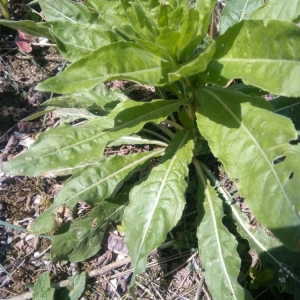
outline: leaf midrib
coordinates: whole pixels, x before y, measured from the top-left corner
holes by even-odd
[[[144,231],[138,252],[135,258],[139,259],[142,248],[145,242],[147,233],[153,218],[153,216],[155,212],[158,205],[159,201],[160,198],[166,183],[168,177],[173,168],[173,165],[178,156],[178,152],[182,147],[182,146],[186,141],[187,138],[191,131],[187,131],[176,149],[174,156],[173,156],[165,173],[165,175],[162,181],[161,182],[157,195],[154,201],[154,207],[152,210],[151,216],[148,217],[148,221],[145,227],[144,226]]]
[[[291,64],[295,64],[300,65],[300,61],[299,60],[295,60],[277,59],[257,58],[219,58],[214,58],[215,61],[220,62],[231,62],[235,63],[238,62],[242,62],[257,63],[255,62],[272,63],[277,64],[280,62],[288,63]]]
[[[208,202],[210,209],[210,211],[214,227],[215,235],[218,249],[219,255],[219,256],[221,259],[222,268],[226,277],[230,289],[232,294],[234,297],[234,299],[238,300],[235,295],[234,289],[231,282],[230,275],[229,275],[226,267],[224,261],[225,260],[223,254],[221,246],[221,243],[218,230],[217,229],[218,227],[216,217],[216,213],[213,205],[213,201],[207,186],[206,185],[205,192]]]

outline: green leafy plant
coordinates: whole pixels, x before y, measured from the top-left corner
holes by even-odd
[[[45,34],[55,42],[60,53],[72,64],[59,75],[40,83],[36,89],[65,95],[48,100],[45,105],[55,108],[60,116],[71,111],[77,116],[66,120],[85,119],[80,125],[63,124],[40,135],[38,139],[26,152],[3,165],[3,172],[28,176],[42,176],[71,175],[57,194],[51,207],[36,219],[31,231],[39,234],[56,230],[51,253],[53,258],[75,261],[83,260],[98,252],[104,232],[110,223],[122,220],[125,226],[126,240],[134,269],[133,278],[145,270],[148,255],[165,240],[167,235],[181,218],[186,202],[187,177],[191,171],[198,175],[198,192],[196,196],[198,211],[197,239],[206,282],[214,299],[252,299],[250,293],[237,282],[241,261],[237,251],[239,236],[248,240],[250,246],[261,259],[261,273],[265,267],[274,270],[273,285],[279,286],[280,269],[288,274],[287,289],[292,294],[300,280],[296,272],[300,254],[289,249],[300,251],[300,205],[297,186],[300,178],[298,134],[297,136],[300,88],[298,83],[300,71],[300,29],[294,22],[299,14],[299,2],[291,0],[283,11],[281,1],[270,1],[264,5],[263,1],[235,1],[239,5],[225,7],[220,26],[222,32],[215,40],[207,35],[216,0],[177,1],[111,0],[87,0],[84,5],[63,0],[57,1],[39,0],[47,22],[43,24],[6,21],[5,25],[37,35]],[[210,151],[218,159],[259,222],[273,232],[276,238],[267,234],[263,229],[251,227],[247,218],[203,162],[203,157]],[[143,86],[155,86],[156,97],[146,101],[134,101],[119,91],[111,91],[102,83],[117,79],[124,79]],[[73,208],[81,200],[95,206],[89,215],[69,221],[57,229],[56,210],[62,205]],[[125,145],[152,145],[149,151],[119,156],[104,156],[106,147]],[[223,223],[223,218],[229,218],[235,223],[237,234],[232,234]],[[282,96],[269,103],[261,96],[269,93]]]

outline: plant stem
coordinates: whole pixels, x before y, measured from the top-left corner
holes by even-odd
[[[159,138],[163,141],[164,141],[168,144],[171,143],[169,142],[171,141],[162,135],[151,130],[143,128],[142,131],[151,135],[155,136]]]
[[[180,130],[182,130],[185,128],[181,126],[181,125],[174,121],[169,120],[165,120],[164,123],[166,123]]]
[[[157,124],[153,122],[152,124],[159,128],[159,130],[161,130],[163,132],[171,139],[174,137],[174,133],[170,130],[164,126],[159,124]]]

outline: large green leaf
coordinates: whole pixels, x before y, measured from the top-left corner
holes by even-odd
[[[92,12],[84,5],[67,0],[54,1],[50,0],[38,0],[39,3],[45,16],[47,21],[52,21],[59,20],[66,21],[71,23],[88,24],[96,23],[97,18],[98,14]]]
[[[114,126],[114,122],[111,118],[102,117],[102,118],[93,119],[81,126],[75,127],[66,124],[59,127],[51,129],[41,134],[35,142],[25,153],[6,163],[1,167],[5,172],[13,174],[20,174],[29,176],[52,175],[49,171],[56,170],[64,171],[78,165],[82,162],[83,164],[88,162],[93,158],[100,157],[107,141],[101,137],[110,133],[103,131],[108,130]]]
[[[300,85],[296,83],[300,72],[300,28],[293,24],[281,21],[270,21],[265,28],[263,21],[259,21],[245,20],[233,26],[217,39],[216,52],[206,72],[201,75],[208,81],[221,85],[226,85],[229,80],[236,78],[241,78],[247,84],[256,86],[271,93],[292,97],[300,96]]]
[[[238,284],[237,279],[241,262],[236,249],[238,244],[235,238],[222,223],[222,218],[224,217],[223,208],[223,204],[212,187],[206,183],[206,180],[198,162],[195,160],[195,165],[199,178],[198,203],[199,219],[200,223],[197,229],[198,244],[199,250],[199,254],[204,270],[205,280],[210,292],[214,299],[234,299],[238,300],[243,299],[253,299],[248,291],[244,289]],[[203,186],[204,188],[204,196],[203,193]]]
[[[102,155],[104,149],[107,143],[128,134],[137,133],[148,122],[160,122],[167,118],[172,112],[177,111],[184,101],[176,100],[159,100],[148,103],[128,101],[119,104],[108,117],[96,118],[88,121],[81,126],[75,127],[65,125],[55,129],[51,129],[41,134],[35,143],[23,154],[8,162],[2,166],[3,171],[12,174],[16,174],[33,176],[46,175],[51,175],[51,171],[59,170],[64,171],[79,165],[89,164],[94,159],[98,160]]]
[[[284,117],[271,112],[271,106],[263,99],[228,90],[212,88],[199,89],[200,104],[197,114],[197,121],[200,132],[206,138],[213,153],[224,165],[226,171],[232,180],[238,179],[237,187],[242,196],[246,196],[246,201],[252,212],[262,224],[269,228],[284,244],[294,249],[300,249],[300,204],[298,197],[297,182],[299,181],[300,167],[298,163],[300,152],[300,146],[291,144],[290,141],[297,139],[297,134],[291,121]]]
[[[83,261],[97,253],[101,248],[101,244],[109,223],[113,221],[120,221],[125,205],[120,205],[109,203],[104,201],[98,206],[93,209],[88,216],[85,216],[66,223],[61,226],[54,237],[52,242],[51,255],[54,260]]]
[[[129,42],[119,42],[102,47],[89,55],[72,64],[69,68],[62,72],[59,76],[53,77],[37,85],[36,89],[43,91],[51,91],[59,93],[70,93],[90,90],[99,83],[116,79],[125,79],[132,80],[151,85],[164,85],[167,81],[167,73],[172,69],[172,62],[167,61],[144,49],[137,44]]]
[[[53,38],[49,31],[49,28],[47,27],[47,23],[38,23],[31,21],[27,20],[19,21],[14,21],[2,19],[0,19],[0,24],[8,27],[13,29],[20,30],[30,35],[40,37],[47,37],[48,39],[53,40]]]
[[[228,28],[241,21],[244,19],[248,19],[252,13],[254,11],[258,8],[264,4],[264,0],[227,0],[226,3],[225,7],[220,18],[220,34],[223,34]]]
[[[280,20],[290,22],[294,21],[300,14],[300,2],[297,0],[281,1],[283,0],[271,0],[262,7],[257,10],[252,14],[250,18],[254,20],[263,20],[265,24],[269,22],[271,20]]]
[[[123,219],[126,230],[125,240],[130,254],[132,263],[134,267],[134,276],[139,273],[145,270],[148,255],[165,240],[167,234],[176,224],[180,218],[185,204],[185,193],[186,183],[185,178],[188,174],[188,166],[192,157],[193,144],[191,130],[177,133],[172,142],[168,148],[160,164],[152,169],[148,178],[133,188],[130,193],[130,202],[125,210]]]
[[[53,27],[50,31],[54,38],[58,49],[65,59],[72,62],[78,60],[84,56],[87,55],[103,46],[122,40],[119,36],[114,33],[110,31],[103,31],[99,26],[92,24],[84,24],[72,23],[64,21],[56,21],[52,23]]]

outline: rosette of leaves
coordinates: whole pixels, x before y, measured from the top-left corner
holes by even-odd
[[[134,269],[134,277],[145,270],[148,255],[165,240],[167,234],[181,218],[186,201],[185,192],[188,185],[187,177],[190,169],[198,174],[198,223],[197,234],[200,255],[206,282],[214,299],[252,299],[249,291],[237,282],[241,262],[237,252],[238,240],[223,224],[223,218],[230,218],[235,222],[238,235],[248,240],[251,247],[261,258],[260,270],[271,267],[273,284],[279,286],[280,270],[289,270],[288,292],[295,293],[300,280],[296,271],[299,256],[296,251],[300,250],[300,207],[298,187],[300,176],[300,149],[297,132],[299,119],[300,29],[296,24],[299,13],[299,1],[291,0],[283,9],[281,1],[235,1],[237,5],[226,5],[221,20],[219,37],[213,39],[207,34],[217,0],[122,1],[86,0],[83,5],[65,0],[56,1],[40,0],[40,5],[48,22],[41,24],[7,21],[5,25],[40,35],[41,31],[56,43],[58,50],[72,64],[59,75],[37,85],[36,90],[64,94],[45,102],[60,113],[71,108],[75,115],[71,120],[82,119],[87,120],[76,127],[65,123],[40,135],[38,139],[26,152],[3,165],[3,171],[12,174],[35,176],[71,174],[55,198],[52,206],[38,217],[30,230],[34,233],[43,233],[57,230],[53,240],[52,258],[77,261],[85,259],[98,252],[106,227],[113,221],[124,220],[127,245]],[[212,153],[221,163],[255,217],[276,236],[268,236],[263,230],[250,228],[246,218],[201,162],[202,155],[207,152],[206,142]],[[118,79],[122,79],[155,87],[157,97],[149,101],[133,101],[120,92],[111,92],[103,83]],[[85,201],[94,206],[90,214],[73,220],[57,229],[56,210],[62,205],[72,208],[80,201]],[[149,151],[121,156],[104,156],[106,147],[120,144],[153,145]],[[140,169],[140,179],[131,186],[125,183]],[[280,97],[268,103],[261,95],[272,94]]]

